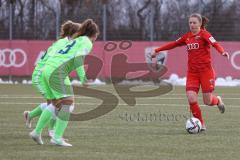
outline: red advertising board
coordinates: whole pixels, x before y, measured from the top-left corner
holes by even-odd
[[[46,49],[51,45],[52,41],[36,41],[34,40],[30,41],[22,40],[6,41],[0,40],[0,76],[6,76],[10,75],[17,76],[30,76],[38,59],[43,55]],[[91,55],[95,56],[103,62],[98,77],[109,78],[111,74],[112,60],[113,57],[119,54],[126,55],[128,63],[145,63],[145,52],[149,52],[152,47],[157,47],[167,42],[149,42],[125,41],[105,42],[97,41],[94,45]],[[228,60],[224,57],[217,53],[217,52],[213,47],[211,50],[213,65],[218,77],[222,77],[231,76],[234,78],[240,78],[240,42],[219,42],[230,54],[230,60]],[[174,49],[167,51],[167,57],[165,63],[168,69],[168,70],[164,77],[167,77],[173,73],[175,73],[182,77],[186,76],[187,64],[187,54],[186,47],[179,47]],[[116,67],[124,68],[125,67],[122,63],[113,65]]]

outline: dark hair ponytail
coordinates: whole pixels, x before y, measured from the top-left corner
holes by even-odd
[[[202,22],[201,29],[206,29],[207,25],[209,21],[209,19],[207,17],[203,16],[202,17]]]
[[[209,21],[210,20],[206,17],[204,16],[200,16],[202,15],[198,13],[194,13],[190,15],[190,18],[193,17],[197,18],[201,24],[201,29],[206,29],[207,25],[207,24]]]
[[[61,25],[60,39],[66,37],[70,37],[78,31],[80,27],[80,24],[72,22],[73,21],[69,20],[65,22]]]
[[[73,38],[76,38],[80,36],[86,36],[91,37],[99,34],[99,29],[96,23],[91,19],[88,19],[84,21],[79,29],[73,36]]]

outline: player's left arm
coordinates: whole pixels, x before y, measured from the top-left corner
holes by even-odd
[[[87,81],[88,81],[86,75],[84,66],[84,62],[85,56],[89,54],[91,51],[93,46],[91,42],[89,41],[87,41],[83,43],[83,46],[85,47],[80,48],[77,52],[75,60],[75,64],[79,67],[76,68],[76,71],[82,84],[85,85],[86,85]]]
[[[82,84],[86,83],[87,79],[84,66],[84,60],[82,60],[82,65],[77,68],[76,67],[76,71],[80,80],[81,84]]]
[[[229,56],[228,52],[225,51],[223,47],[219,44],[209,32],[205,32],[203,38],[210,44],[223,56],[226,56],[229,60]]]
[[[85,86],[88,80],[87,79],[84,66],[84,62],[85,56],[89,54],[91,52],[86,48],[82,48],[84,49],[80,49],[76,55],[75,59],[74,60],[75,65],[79,67],[76,68],[76,71],[80,80],[81,84]]]

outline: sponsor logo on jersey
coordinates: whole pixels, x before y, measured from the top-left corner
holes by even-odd
[[[211,43],[215,43],[217,41],[213,38],[215,37],[210,37],[209,39]]]
[[[199,49],[199,43],[189,43],[191,44],[187,44],[187,48],[188,50]]]

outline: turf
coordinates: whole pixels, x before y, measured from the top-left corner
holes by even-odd
[[[87,121],[74,122],[70,122],[64,136],[74,145],[70,148],[63,148],[50,145],[46,130],[43,134],[44,145],[40,146],[35,144],[28,136],[30,130],[25,128],[24,122],[22,114],[24,110],[30,110],[43,100],[40,95],[36,93],[30,85],[9,85],[5,84],[0,86],[0,160],[11,159],[24,160],[41,159],[48,160],[46,159],[68,160],[72,159],[95,160],[116,160],[120,159],[141,160],[155,160],[159,159],[170,160],[185,160],[192,159],[197,160],[212,159],[210,160],[234,159],[238,160],[240,156],[239,150],[240,146],[240,129],[239,125],[240,101],[240,87],[217,87],[215,92],[222,96],[226,106],[226,113],[221,115],[216,107],[210,107],[202,105],[202,99],[199,95],[199,99],[207,127],[207,132],[196,135],[190,135],[185,130],[185,122],[189,115],[188,107],[184,87],[175,87],[171,92],[166,95],[148,98],[138,98],[136,106],[129,106],[118,97],[119,103],[117,107],[109,113],[98,118]],[[95,108],[101,102],[93,98],[81,97],[76,97],[76,112],[85,112]],[[117,95],[112,85],[107,85],[103,86],[90,86],[93,88],[111,93]],[[37,118],[32,124],[35,126]],[[142,87],[148,89],[150,86]]]

